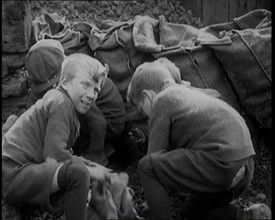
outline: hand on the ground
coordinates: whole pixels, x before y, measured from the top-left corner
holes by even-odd
[[[130,139],[132,143],[138,144],[142,144],[146,142],[146,136],[142,130],[138,128],[132,128],[129,132]]]

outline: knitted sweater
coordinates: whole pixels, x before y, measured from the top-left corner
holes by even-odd
[[[168,84],[163,89],[157,96],[153,104],[151,114],[149,120],[149,131],[148,154],[161,150],[171,150],[177,148],[184,148],[190,150],[198,150],[207,151],[220,161],[233,161],[245,158],[255,154],[248,128],[244,120],[238,112],[222,100],[218,99],[188,88],[184,86]]]

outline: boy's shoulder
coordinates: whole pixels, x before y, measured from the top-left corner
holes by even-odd
[[[176,84],[172,84],[174,85],[169,85],[163,88],[161,92],[157,94],[157,95],[154,102],[154,106],[166,106],[172,104],[173,104],[174,100],[176,100],[176,95],[181,88]]]
[[[53,101],[57,101],[61,99],[61,100],[64,99],[65,99],[65,93],[58,89],[51,89],[45,93],[43,97],[43,99],[51,100]]]
[[[211,98],[211,97],[201,92],[196,91],[190,88],[183,85],[177,84],[172,84],[163,88],[163,89],[157,96],[155,100],[156,103],[159,103],[156,105],[163,106],[178,106],[182,104],[180,103],[191,103],[195,101],[196,102],[195,100],[207,99],[208,97]]]
[[[185,90],[184,86],[176,84],[172,84],[165,86],[159,94],[157,95],[157,99],[162,99],[166,100],[166,99],[168,100],[174,97],[178,94]]]
[[[69,96],[63,91],[59,89],[52,89],[48,91],[47,91],[44,95],[42,99],[43,105],[58,107],[59,106],[64,106],[64,108],[72,108],[73,106],[73,104]]]

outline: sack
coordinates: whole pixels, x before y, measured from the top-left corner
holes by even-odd
[[[246,14],[227,23],[215,24],[199,29],[183,24],[175,24],[166,22],[162,15],[158,21],[139,16],[136,17],[135,25],[133,31],[134,42],[139,51],[150,52],[155,59],[162,57],[166,57],[174,63],[180,70],[182,79],[191,82],[191,86],[202,88],[211,88],[217,90],[222,96],[224,100],[242,114],[248,123],[250,130],[254,130],[253,123],[258,122],[263,128],[271,128],[271,23],[271,13],[266,10],[259,9]]]
[[[127,173],[121,172],[123,173],[111,173],[111,185],[108,186],[103,184],[96,181],[92,182],[90,200],[87,209],[86,217],[87,215],[87,220],[93,220],[116,219],[137,219],[138,215],[133,205],[133,201],[132,200],[134,192],[131,188],[126,185],[128,185],[129,177]]]
[[[216,89],[226,102],[238,110],[252,127],[255,119],[262,127],[271,128],[271,50],[271,46],[270,21],[270,11],[259,9],[235,19],[231,22],[212,25],[199,29],[193,27],[189,25],[169,23],[165,21],[164,17],[160,15],[159,20],[146,16],[136,16],[134,21],[118,22],[107,20],[99,29],[93,25],[84,22],[80,22],[73,25],[71,30],[66,28],[58,33],[43,36],[58,39],[66,50],[66,54],[77,52],[83,52],[93,56],[110,67],[109,76],[117,86],[124,100],[126,100],[127,89],[133,73],[138,65],[147,61],[152,61],[160,57],[166,57],[179,67],[182,79],[191,82],[192,87]],[[238,59],[233,59],[239,54],[243,55]],[[50,22],[56,25],[58,21]],[[250,76],[253,70],[253,77]],[[50,28],[56,30],[58,28]]]
[[[188,25],[181,24],[177,24],[166,22],[163,16],[159,16],[159,21],[145,16],[137,16],[136,18],[133,32],[134,42],[139,51],[150,52],[155,59],[162,57],[166,57],[176,65],[180,69],[181,77],[182,79],[190,82],[191,86],[203,89],[209,88],[217,90],[221,95],[224,101],[225,101],[239,111],[242,111],[237,100],[236,95],[227,77],[227,75],[223,67],[215,55],[212,49],[200,45],[196,45],[196,41],[200,30]],[[216,41],[219,43],[225,43],[223,42]]]
[[[230,38],[230,44],[212,45],[208,43],[202,42],[202,44],[214,50],[216,56],[222,64],[231,82],[233,87],[237,94],[240,103],[246,112],[258,122],[261,127],[270,129],[272,128],[271,103],[272,74],[271,67],[272,63],[271,58],[271,13],[265,10],[260,9],[249,13],[247,15],[234,19],[235,23],[239,25],[240,30],[235,29],[227,30],[223,30],[221,38]],[[253,19],[253,22],[249,22],[249,18]],[[215,25],[212,30],[218,28]]]
[[[125,101],[128,86],[130,82],[132,76],[137,66],[144,62],[148,60],[152,60],[151,55],[139,52],[135,47],[133,43],[133,37],[132,35],[134,22],[130,21],[127,22],[111,22],[109,27],[103,27],[108,29],[106,30],[100,32],[104,34],[101,39],[97,37],[99,35],[100,31],[96,30],[90,33],[88,43],[93,52],[93,56],[101,62],[109,64],[109,72],[108,76],[116,85],[122,96]]]

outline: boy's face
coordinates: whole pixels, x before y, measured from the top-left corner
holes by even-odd
[[[75,107],[77,112],[81,114],[85,114],[89,109],[91,106],[95,101],[97,98],[99,90],[100,92],[100,87],[102,80],[102,78],[97,82],[94,81],[91,76],[87,71],[82,70],[81,72],[76,73],[74,78],[70,81],[63,79],[61,82],[62,87],[67,91],[70,96]]]

